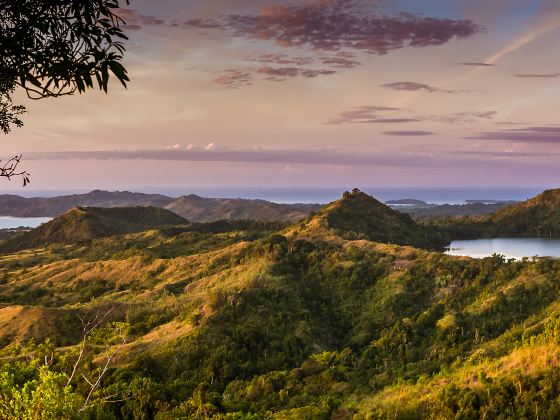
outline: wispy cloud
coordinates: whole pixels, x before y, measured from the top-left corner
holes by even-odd
[[[436,133],[428,131],[414,130],[402,130],[398,131],[386,131],[381,133],[384,135],[389,136],[408,137],[423,136],[427,136],[436,134]]]
[[[533,73],[523,73],[519,74],[515,74],[515,77],[522,78],[536,78],[545,79],[556,78],[560,77],[560,73],[539,73],[541,74]]]
[[[25,159],[30,160],[141,160],[168,161],[211,162],[235,162],[281,164],[330,165],[353,166],[401,166],[405,164],[409,166],[441,165],[441,162],[428,155],[407,153],[397,154],[349,153],[339,152],[335,150],[307,150],[303,149],[283,150],[266,150],[258,149],[236,150],[204,150],[164,149],[162,150],[119,150],[41,152],[25,153]]]
[[[455,63],[458,65],[476,67],[493,67],[497,65],[495,64],[484,62],[461,62],[459,63]]]
[[[328,75],[335,74],[336,71],[324,69],[305,69],[294,67],[274,67],[266,66],[260,68],[257,72],[266,76],[265,80],[280,81],[290,78],[300,76],[308,78],[316,77],[322,75]]]
[[[498,114],[495,110],[481,111],[472,111],[440,115],[411,116],[410,111],[399,108],[372,106],[360,106],[349,110],[340,112],[337,116],[330,119],[326,124],[353,124],[376,123],[408,123],[426,121],[437,122],[449,124],[473,123],[483,120],[491,120]],[[405,111],[407,115],[402,115]]]
[[[294,56],[294,57],[284,54],[259,54],[261,55],[250,56],[246,57],[246,60],[265,64],[271,64],[285,66],[303,66],[312,64],[315,62],[315,58],[310,56]]]
[[[516,129],[502,130],[490,132],[482,132],[475,136],[465,137],[467,139],[481,140],[502,141],[524,143],[546,143],[553,144],[560,143],[560,127],[556,126],[535,126]]]
[[[401,81],[399,82],[393,82],[380,85],[380,87],[400,91],[414,92],[421,91],[425,91],[431,93],[436,93],[434,92],[451,94],[454,93],[466,93],[469,91],[463,90],[452,90],[442,89],[435,87],[422,83],[406,81]]]
[[[146,15],[140,13],[135,10],[131,9],[123,9],[119,9],[118,14],[127,23],[123,28],[127,31],[136,31],[141,30],[143,26],[159,26],[167,24],[167,20],[159,18],[154,16]]]
[[[213,80],[215,83],[223,87],[232,89],[251,85],[254,79],[253,75],[250,71],[237,69],[231,69],[220,72]]]
[[[478,122],[482,120],[491,120],[498,115],[497,111],[489,110],[491,111],[461,112],[438,116],[425,117],[428,120],[440,122],[451,124],[468,123],[473,123]]]
[[[418,122],[421,119],[406,117],[389,117],[383,114],[386,113],[394,113],[401,110],[397,108],[378,106],[360,106],[347,111],[343,111],[338,115],[327,122],[327,124],[337,125],[344,124],[377,124],[400,123]]]

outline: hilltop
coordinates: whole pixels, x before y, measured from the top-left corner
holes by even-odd
[[[299,230],[308,234],[318,228],[328,230],[345,239],[363,239],[376,242],[432,248],[436,248],[445,245],[446,239],[437,233],[429,230],[415,222],[410,216],[393,209],[377,200],[371,196],[354,188],[353,192],[345,192],[342,198],[326,206],[306,221]]]
[[[345,238],[343,218],[367,217],[366,208],[391,226],[416,228],[362,193],[353,192],[310,219],[317,223],[329,222],[331,237],[313,238],[265,231],[266,225],[228,224],[201,225],[191,232],[179,227],[90,240],[89,246],[71,245],[0,256],[0,317],[6,325],[0,329],[0,357],[9,357],[19,347],[12,337],[48,339],[58,348],[51,369],[65,376],[80,352],[80,315],[94,317],[116,308],[88,342],[87,354],[69,391],[77,398],[88,386],[83,378],[97,375],[108,355],[117,352],[92,408],[99,414],[137,418],[146,413],[155,418],[299,418],[336,419],[465,417],[475,418],[534,414],[536,400],[542,418],[556,418],[553,402],[560,394],[556,386],[560,351],[558,333],[559,287],[555,279],[560,271],[560,263],[554,260],[509,262],[497,257],[474,261],[413,248]],[[31,381],[35,371],[25,366],[16,364],[0,365],[0,372],[24,372]],[[104,397],[114,396],[115,403],[102,402]]]
[[[11,238],[1,245],[0,249],[7,250],[17,250],[45,246],[51,244],[67,244],[104,237],[143,231],[157,227],[188,224],[186,220],[168,210],[155,207],[146,207],[139,206],[133,207],[98,208],[92,207],[77,207],[54,219],[38,227]]]
[[[224,198],[205,198],[193,194],[176,199],[164,207],[183,217],[194,222],[208,222],[218,220],[246,220],[269,221],[289,221],[293,222],[305,218],[313,211],[320,209],[322,205],[312,204],[278,204],[263,200],[234,199]]]
[[[89,232],[103,226],[112,232],[139,229],[124,236],[109,236],[60,247],[42,247],[0,256],[0,376],[15,379],[0,389],[0,398],[24,384],[34,391],[47,368],[60,377],[60,384],[48,382],[55,401],[71,397],[83,402],[89,388],[86,378],[97,377],[110,356],[110,368],[84,417],[101,418],[272,419],[311,419],[463,418],[534,417],[538,407],[539,418],[557,418],[560,389],[556,386],[560,372],[560,283],[560,260],[508,261],[499,256],[476,260],[405,246],[430,235],[428,229],[356,189],[308,218],[290,227],[260,222],[222,222],[151,227],[157,224],[150,210],[131,227],[135,209],[74,209],[68,219],[57,218],[58,230]],[[86,356],[69,388],[64,387],[82,348],[81,318],[94,319],[107,313],[109,307],[113,311],[87,340]],[[41,348],[31,347],[33,354],[53,354],[53,363],[41,370],[33,369],[29,358],[12,356],[30,351],[20,345],[27,338],[51,340]],[[158,219],[162,223],[181,222],[175,217]]]
[[[23,217],[56,217],[78,206],[99,207],[155,206],[156,207],[164,207],[173,201],[173,198],[158,194],[150,194],[136,193],[125,191],[118,191],[112,192],[99,190],[95,190],[85,194],[76,194],[53,197],[40,197],[26,198],[15,195],[0,195],[0,215],[4,216]]]
[[[316,204],[280,204],[262,200],[254,200],[234,198],[204,198],[193,194],[176,198],[158,194],[149,194],[120,191],[111,192],[107,191],[96,190],[88,193],[54,197],[42,197],[26,198],[15,195],[0,195],[0,216],[25,217],[56,217],[78,206],[111,208],[116,207],[147,206],[166,208],[178,214],[192,222],[206,222],[222,220],[253,220],[269,222],[296,221],[306,217],[313,211],[319,210],[323,206]]]

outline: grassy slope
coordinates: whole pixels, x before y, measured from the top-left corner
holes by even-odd
[[[103,208],[85,207],[77,207],[58,217],[36,228],[8,240],[2,245],[2,249],[11,251],[44,246],[56,243],[74,243],[85,240],[141,231],[160,226],[187,224],[186,220],[168,210],[154,207],[142,207]]]
[[[356,189],[351,193],[345,193],[342,199],[336,201],[323,208],[318,214],[314,215],[301,225],[301,231],[317,231],[317,226],[330,230],[345,239],[365,239],[378,242],[405,245],[410,245],[428,248],[437,248],[445,244],[445,238],[435,232],[431,231],[416,223],[410,216],[394,210],[370,196]]]
[[[324,224],[325,213],[290,231],[287,237],[238,229],[216,232],[155,230],[93,241],[87,248],[76,245],[4,255],[0,261],[0,317],[11,324],[0,329],[0,343],[7,344],[15,331],[41,339],[49,334],[59,346],[75,343],[80,331],[74,315],[117,304],[114,319],[127,322],[128,347],[119,357],[116,378],[139,371],[187,398],[205,383],[214,407],[223,411],[266,412],[277,418],[319,418],[375,415],[382,417],[414,418],[447,407],[441,396],[454,383],[467,399],[467,389],[490,395],[490,384],[519,374],[531,378],[556,372],[559,350],[554,328],[560,303],[557,298],[560,263],[553,261],[507,263],[498,258],[479,260],[450,257],[404,246],[378,244],[365,239],[349,240]],[[487,402],[479,396],[478,417],[490,406],[500,407],[498,399]],[[519,405],[514,385],[512,401]],[[521,395],[531,387],[523,385]]]

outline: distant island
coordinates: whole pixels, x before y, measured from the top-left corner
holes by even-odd
[[[396,200],[390,200],[386,201],[387,206],[388,205],[428,205],[428,203],[422,200],[416,199],[400,199]]]
[[[489,199],[484,200],[480,199],[482,200],[465,200],[466,205],[467,204],[514,204],[519,202],[515,200],[487,200]]]

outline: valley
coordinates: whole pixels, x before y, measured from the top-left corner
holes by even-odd
[[[556,417],[560,350],[559,326],[560,261],[551,259],[509,261],[498,255],[482,259],[448,256],[440,251],[452,238],[489,236],[501,232],[522,237],[556,232],[560,193],[554,190],[490,216],[415,221],[356,189],[296,223],[236,220],[195,223],[159,207],[75,208],[37,228],[4,240],[0,245],[0,379],[0,410],[7,399],[25,404],[23,397],[61,400],[52,410],[61,417],[75,412],[79,418],[350,419],[402,418],[474,418],[524,414],[534,418],[536,403],[541,417]],[[93,389],[90,378],[101,378]],[[84,325],[96,325],[87,334]]]

